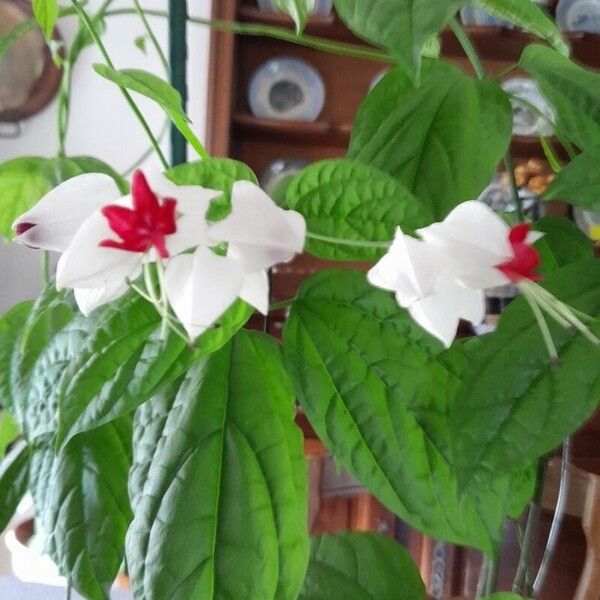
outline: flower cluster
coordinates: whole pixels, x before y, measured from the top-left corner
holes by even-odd
[[[548,328],[541,314],[542,309],[564,327],[576,327],[596,343],[598,341],[572,310],[535,283],[539,278],[537,272],[540,262],[540,255],[533,245],[543,234],[531,230],[529,224],[520,224],[511,228],[488,206],[478,201],[461,203],[444,221],[418,230],[419,239],[406,235],[399,229],[389,251],[368,274],[369,281],[375,286],[394,292],[399,305],[407,309],[414,320],[427,331],[449,346],[455,338],[460,318],[477,325],[485,318],[485,289],[510,284],[517,286],[530,304],[542,331],[552,358],[557,354],[548,332]]]
[[[298,213],[281,209],[258,186],[241,180],[232,186],[232,213],[219,223],[209,223],[205,218],[210,202],[223,193],[197,186],[178,186],[160,174],[152,175],[149,182],[141,170],[134,173],[130,196],[122,197],[113,179],[103,174],[86,174],[68,180],[43,197],[32,209],[18,218],[14,225],[17,241],[31,247],[61,252],[56,277],[57,288],[72,288],[81,311],[87,315],[96,308],[121,296],[131,287],[157,306],[165,324],[173,326],[172,310],[192,340],[215,323],[237,298],[243,299],[265,315],[269,308],[269,285],[266,270],[277,263],[289,261],[303,249],[306,229],[304,218]],[[224,255],[214,252],[224,244],[227,249]],[[134,282],[143,275],[144,287]]]

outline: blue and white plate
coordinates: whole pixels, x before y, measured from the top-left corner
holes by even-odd
[[[248,101],[252,112],[256,117],[286,120],[313,122],[319,117],[325,102],[325,88],[323,80],[319,72],[308,63],[300,59],[281,57],[269,60],[259,67],[256,72],[252,75],[248,91]]]
[[[311,12],[317,14],[329,14],[332,9],[332,0],[315,0],[314,6]],[[261,10],[278,11],[279,9],[269,0],[257,0],[258,6]]]
[[[464,25],[499,27],[512,27],[512,24],[494,16],[484,10],[474,6],[469,5],[462,8],[460,11],[461,20]]]
[[[551,136],[554,132],[552,127],[548,120],[554,123],[554,112],[542,94],[537,84],[533,79],[521,77],[514,77],[503,82],[502,87],[506,92],[523,100],[528,104],[522,103],[515,99],[510,99],[513,110],[513,131],[514,135],[531,136]],[[526,105],[532,105],[547,118],[544,118]]]
[[[557,6],[556,13],[557,26],[564,31],[574,31],[595,33],[600,35],[600,0],[560,0]]]
[[[507,174],[503,173],[498,173],[493,178],[490,184],[481,194],[477,199],[484,203],[497,213],[501,215],[505,214],[516,215],[517,209],[512,193],[511,186]],[[538,196],[527,188],[523,188],[518,191],[526,217],[534,221],[538,220],[542,213],[543,208],[539,200]]]
[[[283,158],[273,161],[269,165],[260,178],[261,187],[270,195],[274,195],[299,172],[309,165],[309,161],[297,159],[291,159]]]

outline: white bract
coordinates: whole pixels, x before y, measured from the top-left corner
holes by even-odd
[[[192,340],[218,321],[222,314],[240,297],[265,315],[269,309],[269,284],[266,270],[280,262],[287,262],[303,249],[306,230],[304,218],[298,213],[281,209],[257,186],[248,182],[237,182],[232,186],[232,213],[219,223],[209,224],[205,216],[211,200],[223,193],[198,186],[178,186],[159,174],[152,175],[149,182],[139,170],[134,175],[131,195],[122,197],[112,178],[101,174],[85,174],[67,181],[48,194],[15,222],[16,240],[32,247],[62,252],[57,268],[56,283],[58,288],[73,288],[78,307],[86,316],[101,305],[115,300],[132,287],[157,306],[166,324],[173,328],[173,317],[169,315],[169,304]],[[159,288],[158,293],[148,266],[156,262]],[[221,257],[211,248],[227,243],[227,254]],[[144,273],[144,289],[133,282]]]
[[[543,234],[530,230],[529,224],[521,223],[511,228],[485,204],[477,201],[463,203],[451,212],[444,221],[419,230],[420,240],[406,235],[399,229],[389,251],[367,275],[373,285],[394,292],[399,305],[406,308],[415,321],[447,347],[454,341],[460,318],[469,321],[474,325],[481,324],[485,315],[485,289],[513,283],[520,289],[532,309],[551,357],[556,360],[557,353],[542,311],[563,326],[576,328],[595,343],[600,343],[596,337],[575,313],[543,288],[536,284],[540,255],[533,245]]]
[[[166,286],[167,296],[177,316],[192,339],[214,324],[218,318],[237,298],[241,298],[266,316],[269,309],[269,285],[266,269],[283,262],[288,262],[303,249],[306,232],[306,222],[300,213],[278,207],[268,195],[257,186],[249,182],[241,181],[234,184],[231,192],[232,210],[229,216],[211,226],[207,234],[214,244],[228,243],[227,256],[218,256],[199,247],[193,256],[187,255],[179,256],[169,262],[166,271]],[[210,296],[210,301],[196,301],[202,293]],[[212,290],[209,295],[206,290]]]

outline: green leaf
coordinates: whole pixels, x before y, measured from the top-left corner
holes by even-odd
[[[407,234],[431,221],[432,217],[425,206],[413,197],[399,181],[390,175],[373,167],[348,160],[328,160],[313,164],[295,177],[288,188],[286,202],[288,207],[301,213],[306,219],[309,233],[306,248],[308,252],[321,257],[342,260],[375,260],[384,253],[385,249],[369,246],[370,242],[388,242],[393,240],[396,228],[400,226]],[[337,238],[367,243],[364,247],[347,244],[333,244],[321,238]]]
[[[181,95],[171,85],[159,77],[146,71],[135,69],[116,70],[104,64],[95,64],[94,69],[98,74],[121,87],[138,93],[154,101],[162,108],[176,127],[201,157],[205,154],[205,150],[189,126],[189,120],[183,109]]]
[[[239,300],[221,317],[218,326],[210,329],[198,338],[192,348],[178,336],[172,332],[162,341],[160,329],[156,327],[149,336],[143,336],[143,342],[120,366],[114,375],[99,370],[102,364],[92,359],[84,363],[85,375],[81,372],[76,375],[77,379],[67,389],[61,405],[65,407],[60,416],[61,428],[58,435],[58,443],[66,443],[77,435],[129,414],[169,382],[177,378],[201,357],[219,349],[245,324],[252,313],[252,308]],[[91,387],[80,383],[82,378],[87,382],[94,378],[94,373],[98,374],[97,386]],[[123,328],[123,351],[130,345],[129,335]],[[126,327],[130,327],[133,320],[127,319]],[[102,355],[102,347],[98,345],[98,355]],[[98,385],[103,386],[97,393]],[[119,331],[118,325],[114,331]]]
[[[53,32],[59,13],[58,0],[32,0],[32,6],[34,15],[47,40],[51,40]]]
[[[28,301],[16,305],[0,319],[0,406],[13,410],[15,404],[15,400],[18,394],[18,386],[15,381],[16,366],[21,359],[21,336],[33,303]]]
[[[139,35],[141,36],[137,36],[134,40],[134,44],[145,56],[147,53],[146,43],[147,41],[147,36],[145,35]]]
[[[593,212],[600,212],[600,173],[598,167],[600,163],[600,146],[596,146],[585,151],[574,159],[557,174],[554,180],[544,195],[544,200],[564,200],[571,204]]]
[[[549,216],[541,219],[535,225],[535,229],[545,233],[544,237],[535,244],[542,257],[542,266],[539,271],[541,275],[546,276],[557,269],[573,263],[593,258],[593,250],[590,241],[570,219],[559,216]]]
[[[67,440],[70,428],[93,399],[111,392],[114,386],[121,390],[125,390],[131,379],[136,365],[140,358],[149,336],[156,330],[160,323],[159,316],[153,306],[135,294],[131,292],[119,302],[94,313],[85,325],[90,331],[90,335],[69,362],[57,396],[60,409],[60,419],[57,437],[57,443],[62,446]]]
[[[210,158],[199,161],[185,164],[169,169],[166,174],[168,178],[178,185],[197,185],[211,189],[223,191],[223,195],[213,200],[206,215],[208,220],[217,221],[226,217],[231,212],[231,190],[234,183],[241,180],[257,184],[258,180],[250,168],[241,162],[226,158]]]
[[[495,477],[509,469],[528,465],[557,446],[592,414],[600,400],[600,348],[581,335],[562,328],[549,320],[549,326],[560,357],[560,365],[553,365],[531,310],[524,298],[513,301],[502,317],[497,330],[486,338],[473,356],[456,396],[460,398],[453,406],[449,414],[451,427],[463,434],[454,438],[454,460],[460,481],[463,486],[474,480]],[[546,280],[545,287],[563,302],[595,318],[600,317],[600,264],[595,260],[571,264],[550,275]],[[597,320],[590,328],[598,335],[600,324]]]
[[[12,225],[16,218],[28,210],[44,195],[50,190],[50,186],[42,168],[48,160],[36,157],[28,157],[11,160],[0,165],[0,235],[11,241],[13,237]]]
[[[441,344],[423,331],[395,301],[393,295],[371,287],[363,273],[345,270],[321,272],[303,284],[284,330],[284,352],[303,408],[319,437],[339,461],[385,505],[412,526],[434,537],[480,548],[492,554],[501,540],[500,530],[508,510],[512,495],[509,477],[501,477],[481,488],[473,487],[460,495],[451,457],[451,438],[461,430],[450,430],[447,421],[449,404],[460,384],[462,372],[470,363],[471,357],[461,345],[443,354]]]
[[[475,0],[474,3],[491,15],[510,22],[549,42],[561,54],[568,56],[570,49],[561,32],[553,21],[535,1],[529,0]]]
[[[426,2],[411,0],[372,0],[368,2],[361,0],[334,0],[335,7],[339,16],[355,34],[379,46],[386,47],[404,71],[414,76],[418,75],[421,63],[421,52],[427,40],[441,31],[465,0],[430,0]]]
[[[132,516],[127,491],[127,477],[131,462],[131,418],[125,418],[80,436],[62,452],[51,461],[46,457],[45,469],[50,471],[41,478],[50,485],[45,491],[47,498],[43,505],[43,512],[39,515],[44,530],[49,537],[48,549],[60,572],[69,579],[76,590],[90,600],[104,600],[109,598],[109,590],[117,574],[123,559],[125,535]],[[52,445],[47,445],[45,451],[52,454]]]
[[[273,0],[273,4],[281,10],[289,15],[293,19],[296,26],[296,33],[301,34],[305,27],[309,16],[315,4],[315,0]]]
[[[332,535],[324,535],[312,540],[309,567],[299,600],[391,600],[423,600],[425,596],[425,589],[418,570],[405,549],[395,541],[378,534],[349,532]]]
[[[175,597],[212,599],[221,598],[272,598],[295,600],[300,589],[308,561],[306,466],[301,432],[294,424],[294,396],[275,342],[263,334],[241,331],[229,344],[202,360],[189,371],[176,394],[172,388],[139,409],[135,424],[144,428],[137,436],[131,490],[136,505],[135,516],[127,536],[127,560],[135,595],[150,600]]]
[[[19,503],[26,494],[29,480],[29,453],[26,443],[20,442],[14,446],[4,459],[0,463],[0,531],[4,530],[15,513]]]
[[[19,426],[14,420],[9,412],[5,409],[0,409],[0,460],[4,458],[8,446],[14,442],[18,436],[20,432]]]
[[[123,193],[127,193],[128,187],[125,181],[110,167],[101,161],[90,157],[56,158],[49,159],[40,157],[26,157],[16,159],[0,164],[0,234],[9,240],[13,239],[12,223],[22,214],[28,210],[52,189],[71,178],[86,172],[98,172],[107,174],[113,178]]]
[[[507,96],[496,82],[489,80],[479,81],[465,75],[458,68],[442,62],[430,61],[424,71],[423,80],[419,88],[415,88],[404,74],[397,69],[389,73],[369,94],[358,111],[354,126],[348,158],[374,166],[394,176],[426,206],[432,206],[437,221],[443,219],[450,210],[460,203],[478,196],[489,182],[508,146],[512,130],[512,113]]]
[[[114,170],[111,166],[99,159],[89,156],[73,156],[68,158],[68,160],[76,165],[80,169],[81,173],[100,173],[110,176],[115,182],[123,195],[127,195],[129,192],[129,184],[126,179]]]
[[[519,65],[537,81],[545,97],[556,111],[558,128],[573,142],[582,149],[588,149],[600,144],[600,104],[597,100],[600,96],[600,74],[581,67],[556,51],[542,45],[532,45],[525,48]]]

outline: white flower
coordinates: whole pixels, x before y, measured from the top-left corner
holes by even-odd
[[[232,191],[232,211],[228,217],[210,227],[209,236],[215,244],[228,242],[227,256],[219,256],[204,247],[199,247],[193,255],[184,255],[176,257],[169,262],[166,269],[166,291],[170,304],[192,340],[215,323],[237,298],[244,300],[262,313],[267,315],[269,308],[269,286],[266,270],[277,263],[289,261],[303,249],[306,230],[304,218],[299,213],[279,208],[268,195],[255,185],[248,182],[235,182]]]
[[[49,192],[32,208],[17,219],[12,226],[16,234],[15,241],[34,248],[52,251],[63,252],[67,249],[79,227],[88,217],[103,206],[110,204],[120,198],[121,194],[114,180],[107,175],[95,173],[81,175],[68,180]]]
[[[128,289],[128,281],[138,278],[145,263],[171,257],[192,248],[209,243],[205,214],[211,200],[222,193],[197,186],[177,186],[159,174],[155,174],[149,184],[141,170],[134,174],[131,195],[122,198],[115,183],[107,175],[95,174],[81,175],[65,182],[41,199],[39,203],[15,222],[18,241],[43,249],[63,251],[57,267],[57,288],[74,288],[76,300],[82,312],[87,315],[95,308],[120,296]]]
[[[452,211],[443,222],[418,230],[418,234],[427,243],[443,252],[446,257],[449,267],[455,276],[466,285],[475,288],[485,289],[517,282],[521,279],[536,279],[535,271],[539,265],[539,255],[532,245],[544,235],[540,232],[532,231],[528,224],[520,224],[511,228],[487,205],[479,201],[469,201],[461,204]]]
[[[368,273],[368,280],[372,285],[394,292],[399,305],[407,309],[412,318],[428,332],[449,346],[455,338],[458,325],[461,318],[476,324],[480,324],[485,315],[485,299],[482,290],[469,288],[452,276],[448,261],[443,249],[406,235],[398,227],[394,241],[388,252]]]

